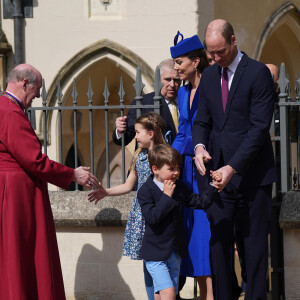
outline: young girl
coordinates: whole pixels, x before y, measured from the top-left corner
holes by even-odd
[[[114,196],[128,194],[138,182],[137,192],[152,173],[148,161],[148,150],[150,150],[156,145],[166,143],[163,136],[164,126],[164,122],[161,116],[154,112],[150,112],[143,115],[135,121],[135,128],[136,134],[135,138],[140,148],[135,152],[131,171],[125,183],[111,188],[104,189],[99,182],[100,189],[94,191],[89,194],[89,201],[91,202],[95,201],[95,205],[101,199],[106,196]],[[145,229],[145,221],[142,215],[136,193],[132,206],[126,227],[122,254],[129,257],[134,260],[138,260],[141,259],[139,254]],[[152,277],[151,277],[144,265],[144,272],[146,289],[149,300],[154,300],[154,291]]]

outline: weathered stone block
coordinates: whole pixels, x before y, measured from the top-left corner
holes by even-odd
[[[284,197],[282,203],[279,221],[280,222],[280,226],[283,230],[284,244],[284,267],[285,289],[285,300],[296,300],[300,299],[300,231],[300,191],[288,191]]]
[[[286,193],[283,199],[281,209],[279,221],[280,223],[280,227],[284,229],[289,228],[300,229],[300,191],[296,190],[294,191],[290,191]]]
[[[88,201],[88,192],[74,191],[75,192],[58,191],[60,192],[50,191],[51,205],[56,226],[125,226],[127,221],[128,217],[135,194],[135,192],[132,192],[126,195],[115,197],[106,197],[100,201],[99,201],[97,205]]]

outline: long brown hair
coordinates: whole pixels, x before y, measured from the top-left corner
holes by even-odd
[[[143,126],[142,127],[148,131],[153,131],[154,133],[154,138],[153,143],[154,141],[154,146],[157,145],[166,143],[164,137],[163,133],[165,132],[165,123],[162,117],[158,114],[154,112],[150,112],[145,114],[136,119],[135,124],[139,124]],[[131,169],[135,170],[135,166],[137,158],[142,149],[143,148],[140,148],[135,152]]]

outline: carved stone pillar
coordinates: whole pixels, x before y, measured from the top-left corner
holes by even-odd
[[[12,50],[12,46],[8,43],[6,36],[3,31],[1,27],[0,28],[0,80],[1,90],[4,90],[6,86],[7,66],[7,58],[9,54]]]

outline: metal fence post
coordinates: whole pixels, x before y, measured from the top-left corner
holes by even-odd
[[[136,104],[137,106],[142,104],[143,97],[142,94],[141,94],[144,87],[145,86],[142,81],[141,71],[139,67],[137,69],[136,77],[136,81],[133,85],[136,91],[136,98],[135,96]],[[136,110],[137,118],[142,115],[142,108],[138,107]]]
[[[125,139],[124,134],[123,132],[121,138],[122,156],[122,182],[124,183],[126,179],[125,168]],[[118,94],[120,98],[121,113],[121,117],[124,117],[124,98],[125,92],[123,86],[123,82],[122,77],[121,75],[120,82],[120,86]]]
[[[299,190],[300,186],[300,115],[299,106],[297,106],[296,116],[297,136],[297,166],[298,172],[297,171],[298,178],[297,187]],[[297,104],[299,103],[300,97],[300,78],[299,80],[297,75],[296,77],[296,81],[295,88],[296,97],[295,99]]]
[[[42,109],[43,115],[43,125],[44,143],[44,154],[48,155],[47,154],[47,110],[45,109],[47,105],[47,104],[46,100],[47,96],[44,79],[43,78],[42,85],[42,94],[41,92],[42,101],[43,111]]]
[[[63,164],[62,142],[63,144],[62,139],[62,99],[63,95],[61,91],[60,82],[60,78],[58,78],[57,98],[58,112],[58,140],[60,152],[59,155],[59,162]]]
[[[109,106],[108,108],[109,101],[108,99],[110,94],[108,88],[107,82],[107,78],[105,78],[105,86],[103,96],[104,96],[105,114],[105,126],[106,144],[106,164],[107,182],[107,188],[111,187],[110,186],[110,169],[109,150],[109,131],[108,116],[108,112]]]
[[[285,66],[283,62],[280,67],[280,74],[278,82],[279,87],[280,91],[279,98],[279,102],[280,124],[280,145],[281,167],[281,193],[284,194],[288,191],[289,187],[290,170],[289,163],[289,153],[288,140],[289,136],[288,131],[288,127],[287,106],[285,105],[287,102],[287,98],[288,94],[286,92],[289,82],[286,76],[285,71]]]
[[[74,154],[75,166],[75,170],[78,166],[78,138],[77,119],[77,100],[78,94],[76,88],[76,82],[74,78],[73,83],[73,92],[72,90],[73,104],[74,109],[73,112],[73,119],[74,125],[73,123],[74,129]],[[75,190],[78,191],[78,183],[75,183]]]
[[[155,105],[159,105],[159,108],[155,108],[154,111],[159,114],[160,114],[161,105],[162,97],[160,93],[161,89],[163,85],[161,82],[160,70],[158,66],[156,68],[155,75],[155,79],[153,85],[155,93],[155,95],[153,99]]]
[[[93,99],[92,101],[93,93],[91,84],[91,80],[89,77],[88,93],[87,91],[88,101],[89,107],[91,107],[89,110],[89,122],[90,140],[90,156],[91,173],[94,174],[94,152],[93,133]]]

